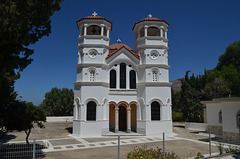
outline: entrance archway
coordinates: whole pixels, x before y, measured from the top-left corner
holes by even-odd
[[[136,132],[137,132],[137,108],[136,103],[130,103],[131,111],[131,131]]]
[[[127,129],[127,117],[126,108],[123,106],[119,106],[119,131],[126,131]]]

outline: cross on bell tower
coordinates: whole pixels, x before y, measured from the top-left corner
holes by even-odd
[[[92,14],[94,17],[98,15],[95,10],[93,14],[92,12]]]

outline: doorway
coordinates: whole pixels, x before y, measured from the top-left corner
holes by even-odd
[[[124,106],[120,106],[119,109],[119,131],[126,131],[127,129],[127,123],[126,108]]]

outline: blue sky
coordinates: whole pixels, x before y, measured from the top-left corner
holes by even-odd
[[[119,37],[122,43],[126,44],[133,49],[135,40],[132,30],[134,23],[146,17],[150,14],[157,18],[166,20],[170,25],[168,29],[169,49],[170,80],[173,80],[184,77],[186,71],[190,70],[195,74],[202,74],[204,69],[213,69],[216,65],[218,61],[218,57],[225,52],[225,48],[234,41],[240,40],[240,12],[239,8],[240,4],[240,0],[163,0],[127,0],[115,1],[101,0],[91,0],[87,1],[73,0],[65,0],[61,6],[61,10],[57,12],[51,17],[52,21],[52,32],[49,37],[41,38],[36,44],[29,46],[36,51],[32,57],[34,60],[21,74],[21,78],[16,82],[15,89],[21,97],[21,99],[39,105],[42,101],[46,92],[50,91],[52,87],[64,88],[65,87],[73,89],[73,84],[76,80],[77,46],[78,28],[77,30],[76,21],[84,17],[89,16],[95,11],[101,16],[106,18],[112,22],[113,28],[110,34],[110,44],[116,43]]]

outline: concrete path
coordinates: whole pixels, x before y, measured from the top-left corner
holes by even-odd
[[[53,159],[54,158],[63,159],[88,158],[92,159],[99,158],[117,158],[117,150],[118,140],[116,134],[109,134],[105,136],[98,138],[78,138],[71,135],[71,123],[66,123],[45,123],[46,129],[35,129],[31,135],[37,139],[37,146],[45,145],[45,149],[42,149],[42,154],[43,158]],[[184,158],[191,158],[195,156],[199,151],[207,157],[209,153],[208,147],[208,142],[206,142],[207,137],[199,134],[193,131],[184,129],[181,125],[175,125],[173,128],[174,133],[170,135],[166,133],[165,143],[166,151],[170,152],[172,151],[176,153],[179,157]],[[121,137],[120,138],[120,154],[121,158],[127,158],[127,153],[133,150],[138,147],[145,145],[152,148],[163,147],[163,138],[162,134],[147,137],[134,133],[130,136],[126,136],[126,133],[120,133]],[[5,139],[10,141],[7,143],[24,143],[24,134],[21,134],[17,133],[8,134],[11,136],[17,136],[13,139]],[[214,142],[212,145],[212,155],[217,155],[218,150]],[[231,158],[231,155],[226,157]],[[56,125],[56,129],[54,128]],[[20,140],[22,141],[15,141]]]

